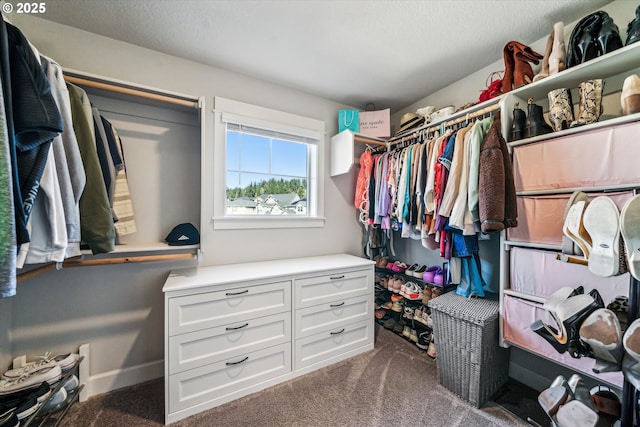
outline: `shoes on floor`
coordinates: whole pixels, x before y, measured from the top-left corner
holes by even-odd
[[[39,356],[37,361],[30,362],[19,368],[11,369],[2,374],[2,377],[9,380],[17,378],[29,373],[29,372],[38,370],[56,365],[60,366],[62,372],[66,372],[74,366],[79,358],[79,354],[73,353],[58,355],[52,357],[50,353],[47,353],[43,356]]]
[[[44,368],[38,370],[30,371],[22,376],[12,379],[0,378],[0,396],[5,396],[13,393],[32,389],[36,388],[46,381],[50,384],[52,384],[61,379],[61,370],[60,366],[56,364],[56,365]]]
[[[0,414],[0,427],[19,427],[20,423],[20,421],[15,413],[15,411],[10,411],[4,414]]]
[[[431,330],[428,329],[424,331],[417,335],[417,339],[416,346],[424,350],[428,350],[429,346],[431,342]]]
[[[33,414],[38,408],[51,394],[51,386],[47,381],[43,382],[37,387],[33,389],[14,393],[9,395],[0,396],[0,415],[10,412],[14,412],[18,420],[21,420]]]

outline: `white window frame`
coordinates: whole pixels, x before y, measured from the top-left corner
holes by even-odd
[[[219,97],[214,97],[214,162],[213,229],[254,229],[323,227],[325,222],[324,213],[324,190],[321,185],[324,181],[324,165],[325,123],[322,121]],[[310,137],[318,141],[317,146],[310,151],[307,201],[311,209],[307,216],[285,215],[278,216],[256,215],[226,216],[226,125],[228,121],[284,133]]]

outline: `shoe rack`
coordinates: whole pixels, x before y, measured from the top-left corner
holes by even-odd
[[[624,79],[633,74],[640,74],[640,43],[635,43],[516,89],[504,95],[500,101],[502,116],[502,132],[508,140],[511,134],[513,111],[516,106],[525,110],[529,101],[542,106],[545,112],[549,111],[548,92],[565,87],[570,90],[576,116],[580,99],[578,91],[580,83],[601,78],[604,82],[602,98],[608,100],[597,122],[507,143],[513,156],[516,181],[526,174],[525,167],[538,168],[540,174],[547,174],[546,168],[559,168],[577,161],[591,147],[597,149],[588,153],[598,157],[599,149],[603,150],[601,157],[593,161],[598,166],[586,172],[595,178],[591,181],[568,178],[566,186],[561,182],[549,182],[547,186],[522,190],[516,185],[516,193],[519,198],[532,197],[567,197],[575,191],[594,193],[627,192],[632,196],[640,186],[640,167],[619,167],[612,171],[613,180],[596,178],[603,174],[599,167],[609,165],[613,158],[640,158],[640,113],[621,115],[620,96]],[[513,330],[514,304],[530,309],[538,316],[543,312],[542,307],[551,289],[540,289],[540,283],[558,282],[558,286],[573,286],[571,274],[554,273],[537,281],[534,274],[524,279],[522,274],[516,279],[525,284],[529,280],[529,286],[517,286],[512,271],[520,271],[513,264],[517,259],[516,253],[535,252],[554,259],[544,265],[572,260],[562,255],[562,246],[557,243],[522,239],[518,240],[511,239],[507,231],[502,231],[500,242],[500,344],[505,347],[516,346],[616,388],[622,387],[623,403],[622,426],[631,426],[635,404],[633,397],[634,391],[621,372],[598,375],[591,371],[593,359],[588,358],[576,359],[548,351],[551,347],[539,337],[523,336],[524,340],[515,340],[508,332]],[[640,285],[630,274],[610,279],[619,281],[629,299],[628,325],[639,316],[637,304],[640,300]],[[615,295],[613,290],[601,285],[596,276],[591,280],[586,272],[585,292],[595,288],[602,294],[606,306]],[[547,162],[531,157],[528,166],[523,155],[516,160],[516,153],[536,144],[544,147]],[[587,136],[601,133],[601,145],[587,145]],[[549,212],[538,211],[534,219],[547,221]],[[588,270],[586,265],[566,264],[568,268]],[[626,131],[630,131],[633,137],[619,138]],[[523,321],[518,327],[526,334]],[[559,150],[570,145],[574,146],[568,151]],[[560,211],[560,218],[554,219],[564,222]],[[522,212],[518,211],[520,224]]]
[[[68,393],[66,401],[60,406],[54,409],[48,410],[44,410],[47,404],[56,394],[62,388],[64,384],[71,376],[75,374],[84,358],[81,354],[78,359],[72,367],[63,373],[62,377],[52,387],[49,397],[39,405],[37,410],[31,415],[25,419],[21,420],[20,426],[24,427],[33,426],[56,426],[61,425],[70,408],[78,401],[78,397],[83,389],[85,384],[80,383],[73,391]]]
[[[425,321],[414,318],[413,314],[418,307],[422,311],[426,311],[430,316],[430,309],[422,298],[413,300],[406,298],[400,299],[401,311],[395,311],[391,308],[383,308],[386,312],[385,317],[380,319],[376,318],[377,323],[409,341],[414,344],[418,344],[417,336],[426,330],[433,334],[433,328],[428,325]],[[423,291],[428,288],[433,292],[438,289],[441,293],[449,292],[455,289],[456,285],[447,284],[441,285],[423,280],[417,277],[394,271],[377,265],[375,269],[376,276],[375,287],[376,300],[378,301],[381,295],[387,295],[391,298],[392,295],[401,295],[390,290],[386,287],[380,284],[379,278],[385,277],[390,278],[394,276],[401,277],[405,283],[412,282],[418,285]],[[383,325],[388,318],[392,318],[396,323],[401,322],[402,329],[387,328]],[[408,326],[415,331],[416,335],[415,339],[405,334],[404,325]],[[443,270],[449,271],[448,267],[445,262],[441,267]],[[410,314],[405,313],[405,308],[412,310]],[[429,354],[426,348],[418,346],[420,349],[425,350]],[[445,277],[445,284],[449,280]],[[391,299],[385,299],[385,301],[392,301]],[[434,340],[433,335],[430,340]]]

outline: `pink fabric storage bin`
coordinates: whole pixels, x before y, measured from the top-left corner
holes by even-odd
[[[507,229],[507,239],[512,241],[561,246],[563,233],[564,212],[571,194],[565,192],[564,194],[537,196],[517,196],[518,227]],[[633,197],[632,191],[609,193],[589,193],[590,199],[604,195],[610,197],[620,209],[629,198]]]
[[[511,290],[538,297],[545,298],[564,286],[576,287],[582,285],[587,293],[596,287],[606,305],[617,296],[628,296],[630,277],[629,273],[617,276],[603,278],[592,274],[587,266],[563,262],[556,259],[557,252],[525,248],[512,247],[510,251],[510,286]]]
[[[635,185],[640,184],[640,168],[637,161],[640,156],[640,121],[611,128],[597,129],[539,142],[513,147],[514,180],[516,191],[536,191],[552,189],[609,186],[625,184]]]
[[[621,387],[623,382],[623,376],[621,372],[613,372],[601,374],[596,374],[591,371],[596,360],[584,357],[577,359],[573,358],[567,353],[559,353],[543,338],[531,330],[530,326],[536,319],[546,319],[546,313],[540,304],[510,296],[505,294],[503,304],[503,337],[506,342],[533,352],[551,360],[601,379],[606,382]]]

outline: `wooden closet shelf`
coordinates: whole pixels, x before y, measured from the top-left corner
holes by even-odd
[[[39,275],[45,272],[58,269],[102,265],[124,264],[133,263],[182,260],[194,259],[195,255],[191,253],[184,253],[180,254],[172,254],[146,255],[123,257],[88,259],[74,258],[66,260],[60,263],[49,263],[23,273],[17,275],[17,282],[19,283]]]

